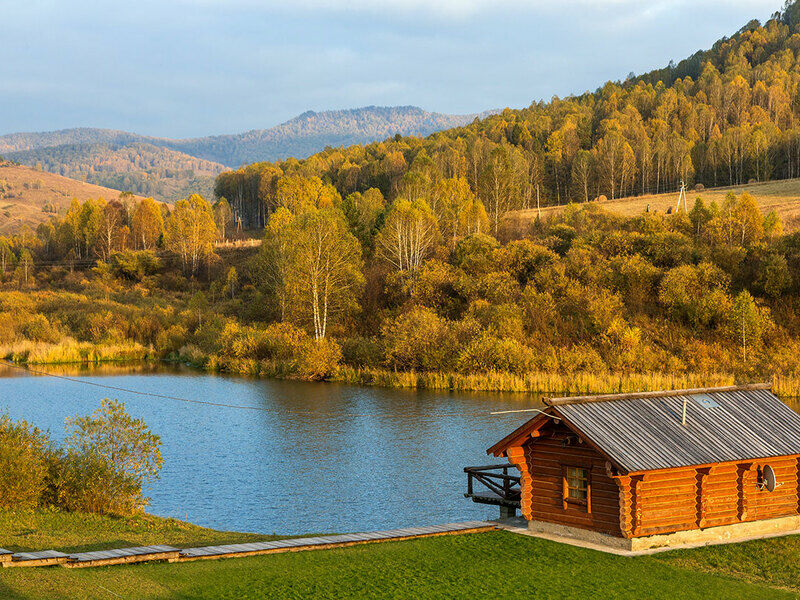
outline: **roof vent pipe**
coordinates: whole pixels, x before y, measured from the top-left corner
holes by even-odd
[[[688,402],[687,398],[684,397],[683,403],[682,418],[682,424],[685,428],[686,424],[687,403]]]

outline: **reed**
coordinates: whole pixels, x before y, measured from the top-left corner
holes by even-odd
[[[366,368],[356,368],[345,366],[340,368],[334,380],[359,385],[458,391],[520,392],[551,394],[587,394],[644,391],[730,385],[734,383],[734,375],[723,373],[701,374],[625,373],[593,373],[587,372],[569,373],[529,372],[522,374],[495,371],[472,374],[429,372],[425,373],[405,372]],[[800,379],[796,382],[800,389]]]
[[[772,389],[775,394],[785,397],[800,398],[800,377],[796,376],[788,376],[774,375],[772,379],[773,388]]]
[[[695,374],[586,372],[565,373],[545,372],[527,372],[518,374],[498,371],[474,373],[400,371],[371,368],[359,368],[341,365],[330,380],[351,384],[378,387],[458,391],[507,392],[570,395],[631,392],[731,385],[735,382],[732,373]],[[26,364],[66,364],[70,363],[95,364],[104,362],[145,360],[157,358],[151,349],[137,344],[94,344],[69,340],[56,344],[33,342],[17,342],[0,347],[0,356],[17,363]],[[228,357],[207,353],[195,346],[186,345],[168,358],[208,372],[223,372],[251,376],[290,379],[297,378],[297,366],[294,360],[263,360]],[[800,377],[787,377],[775,376],[773,380],[774,392],[784,396],[800,397]]]
[[[69,339],[56,344],[28,341],[22,341],[0,346],[0,356],[15,363],[26,364],[66,364],[70,363],[87,364],[94,364],[104,362],[146,360],[152,358],[153,354],[151,349],[134,342],[127,344],[96,344]]]

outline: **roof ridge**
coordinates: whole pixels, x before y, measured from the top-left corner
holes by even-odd
[[[565,405],[620,400],[630,400],[660,397],[690,395],[706,393],[740,391],[751,390],[769,390],[773,387],[771,383],[756,383],[744,385],[686,389],[678,390],[650,391],[614,394],[594,395],[554,398],[544,398],[543,402],[547,405],[556,407]]]

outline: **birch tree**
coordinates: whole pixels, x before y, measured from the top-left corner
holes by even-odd
[[[436,216],[425,201],[419,200],[412,203],[401,198],[394,203],[376,240],[376,249],[379,256],[398,271],[412,273],[416,271],[420,265],[432,252],[439,235]]]
[[[286,285],[293,317],[304,324],[310,323],[316,339],[324,339],[332,323],[353,313],[358,309],[358,299],[364,285],[364,278],[362,274],[361,245],[349,229],[343,215],[339,209],[325,208],[304,213],[296,217],[289,232],[291,241],[287,258]]]
[[[144,250],[149,250],[154,248],[163,232],[164,227],[163,218],[159,204],[152,198],[145,198],[135,206],[131,220],[132,232],[134,240],[134,245]]]
[[[217,236],[217,231],[211,207],[203,197],[198,194],[194,194],[187,199],[178,201],[167,222],[164,236],[166,247],[181,257],[184,270],[196,275],[202,260],[208,258],[213,252],[213,243]]]

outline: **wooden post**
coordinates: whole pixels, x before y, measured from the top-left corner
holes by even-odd
[[[696,472],[696,483],[697,487],[696,494],[696,504],[697,508],[696,521],[698,527],[704,527],[706,523],[706,516],[708,512],[709,497],[708,488],[708,480],[710,473],[710,469],[698,469]]]
[[[738,518],[740,522],[747,521],[749,516],[750,492],[750,485],[752,482],[752,465],[751,463],[737,465]]]
[[[632,480],[632,535],[635,536],[640,534],[642,528],[641,526],[643,518],[643,500],[644,482],[646,475],[641,476]]]
[[[631,508],[630,504],[631,492],[631,478],[628,476],[618,476],[613,478],[619,489],[619,516],[620,532],[624,538],[628,538],[632,537]]]

